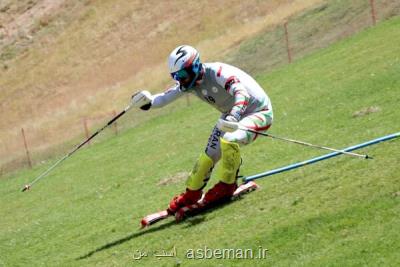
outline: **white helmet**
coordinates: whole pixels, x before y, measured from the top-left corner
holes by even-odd
[[[181,90],[185,91],[193,87],[196,81],[199,76],[201,69],[200,56],[198,51],[194,48],[185,44],[174,49],[169,56],[168,63],[169,70],[173,79],[179,82],[181,86]]]

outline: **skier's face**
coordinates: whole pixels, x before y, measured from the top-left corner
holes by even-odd
[[[189,86],[190,86],[192,79],[191,77],[188,77],[179,81],[182,86],[186,88]]]
[[[172,78],[180,83],[183,87],[187,88],[191,83],[194,78],[194,74],[192,70],[191,72],[191,69],[184,69],[177,71],[178,72],[171,73]]]

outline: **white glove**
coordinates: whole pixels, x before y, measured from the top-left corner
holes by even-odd
[[[145,110],[149,109],[151,107],[152,97],[151,93],[145,90],[143,90],[133,95],[131,99],[131,103],[132,107],[138,107]]]
[[[235,121],[231,121],[220,119],[219,119],[217,123],[217,128],[224,132],[232,132],[236,131],[239,127],[239,123],[238,123],[235,118]],[[229,116],[228,115],[226,119],[228,119]],[[232,117],[234,118],[235,117],[231,116]]]
[[[227,115],[225,118],[226,121],[234,122],[238,122],[238,119],[232,115]]]

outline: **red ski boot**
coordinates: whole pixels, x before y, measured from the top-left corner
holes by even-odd
[[[171,201],[167,210],[169,214],[173,214],[178,210],[183,207],[186,206],[196,203],[202,196],[202,190],[194,190],[186,189],[186,192],[174,197]]]
[[[221,181],[220,181],[211,188],[205,195],[203,201],[202,201],[204,205],[208,205],[225,201],[225,200],[229,200],[233,195],[238,186],[237,186],[236,182],[232,184],[228,184]]]

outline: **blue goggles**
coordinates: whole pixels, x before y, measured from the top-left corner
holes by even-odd
[[[180,81],[185,79],[189,77],[190,76],[187,70],[183,69],[180,70],[176,72],[172,73],[171,74],[172,78],[177,81]]]

